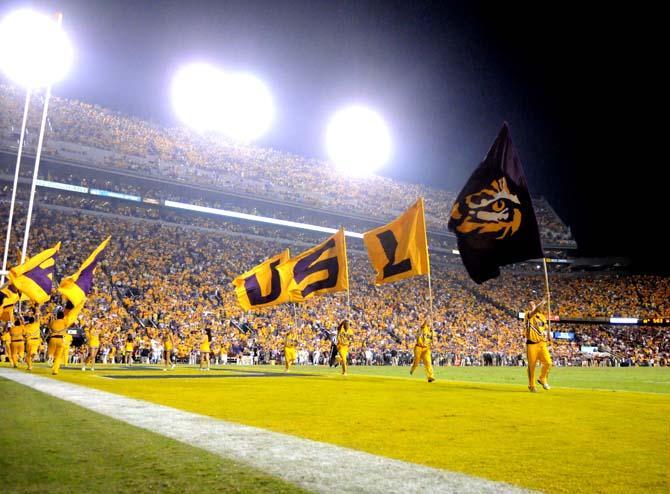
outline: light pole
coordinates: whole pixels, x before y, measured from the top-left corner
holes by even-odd
[[[31,94],[36,89],[46,87],[45,98],[37,149],[22,250],[21,263],[25,261],[29,236],[36,185],[52,84],[63,78],[68,70],[72,60],[72,49],[68,38],[61,28],[62,14],[58,13],[55,20],[42,14],[29,10],[22,9],[8,14],[0,23],[0,69],[13,81],[26,88],[26,97],[18,149],[2,266],[0,285],[4,285],[6,275],[11,233],[20,166]]]

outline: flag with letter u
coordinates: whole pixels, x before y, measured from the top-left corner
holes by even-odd
[[[400,216],[388,224],[365,233],[363,239],[371,262],[377,273],[374,283],[378,285],[411,277],[430,273],[430,267],[426,234],[424,206],[423,198],[419,198],[416,203]]]
[[[346,240],[342,227],[337,233],[322,243],[298,255],[286,263],[278,267],[282,277],[288,280],[290,301],[297,302],[302,302],[316,295],[340,291],[348,290],[348,267],[346,253]]]
[[[59,285],[58,292],[71,302],[74,307],[82,307],[91,291],[93,283],[93,274],[102,256],[102,253],[108,244],[111,238],[111,236],[106,239],[95,249],[74,274],[63,279]]]
[[[53,287],[54,256],[60,248],[61,244],[59,241],[55,246],[40,253],[32,257],[22,264],[10,269],[8,276],[10,282],[19,292],[26,295],[32,301],[38,304],[42,304],[48,301]]]
[[[520,160],[512,142],[508,126],[505,122],[484,160],[473,173],[461,191],[452,208],[448,228],[456,234],[461,258],[471,278],[478,284],[500,275],[499,267],[516,262],[544,257],[538,227],[529,191]]]
[[[288,249],[270,258],[234,279],[232,283],[235,287],[236,295],[239,303],[243,310],[248,311],[254,309],[278,305],[289,301],[288,280],[286,276],[281,276],[278,267],[289,260],[290,255]]]

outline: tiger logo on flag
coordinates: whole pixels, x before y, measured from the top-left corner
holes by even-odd
[[[465,197],[463,203],[455,202],[451,212],[451,218],[456,224],[456,230],[461,233],[466,234],[474,232],[481,234],[500,234],[495,239],[503,239],[517,232],[521,224],[522,219],[521,204],[517,196],[511,193],[508,187],[506,177],[491,181],[490,186]],[[466,212],[461,213],[461,205]]]

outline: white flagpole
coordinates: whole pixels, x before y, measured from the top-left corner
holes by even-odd
[[[340,229],[342,232],[342,237],[344,246],[345,260],[345,265],[347,280],[347,292],[346,290],[347,298],[347,319],[351,319],[352,315],[351,309],[350,290],[349,282],[348,259],[346,241],[346,236],[344,232],[344,227],[340,225]]]
[[[17,188],[23,147],[29,107],[31,95],[31,88],[28,88],[26,92],[26,96],[22,124],[20,134],[19,145],[17,153],[17,158],[15,168],[15,174],[12,193],[5,245],[5,249],[3,257],[2,272],[0,285],[4,285],[7,268],[8,255],[10,246],[10,241]]]
[[[51,95],[51,84],[48,84],[46,91],[45,98],[37,149],[36,154],[33,177],[31,185],[31,191],[29,200],[28,211],[26,222],[26,226],[23,243],[21,264],[25,261],[27,250],[32,214],[36,184],[38,176],[42,148],[45,130],[48,108]],[[57,23],[59,27],[62,25],[62,13],[58,13],[57,19]]]
[[[429,322],[432,327],[433,321],[433,306],[432,287],[429,250],[428,247],[427,232],[425,224],[425,210],[424,199],[421,195],[420,200],[422,217],[421,219],[423,223],[424,227],[424,240],[426,248],[426,251],[428,270],[427,276],[428,280],[429,302]]]
[[[545,284],[547,296],[548,323],[548,328],[551,334],[551,320],[552,316],[551,309],[551,300],[549,286],[548,274],[546,258],[543,258],[544,271],[545,277]]]
[[[433,318],[433,306],[432,293],[431,274],[429,270],[428,275],[428,280],[429,302],[429,321],[432,326]]]
[[[299,328],[297,313],[296,306],[297,305],[294,301],[294,303],[292,303],[293,308],[294,322],[294,323],[296,330]]]

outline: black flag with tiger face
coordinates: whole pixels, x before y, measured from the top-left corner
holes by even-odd
[[[456,234],[460,255],[469,274],[477,284],[499,276],[501,266],[526,260],[544,257],[536,218],[521,163],[511,139],[508,126],[505,122],[500,132],[484,160],[473,173],[461,191],[452,208],[448,228]]]

